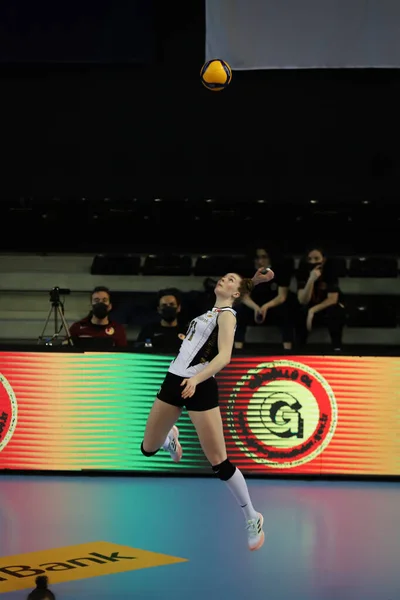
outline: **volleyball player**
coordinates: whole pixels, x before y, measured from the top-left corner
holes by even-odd
[[[258,550],[264,544],[263,516],[254,509],[245,480],[240,470],[228,460],[219,405],[218,390],[215,375],[230,362],[236,327],[236,313],[232,306],[246,295],[250,293],[255,285],[271,280],[275,276],[271,270],[259,269],[252,279],[244,279],[235,273],[229,273],[220,279],[215,288],[216,300],[213,308],[191,322],[178,354],[172,362],[149,415],[141,448],[142,453],[148,457],[155,455],[161,448],[170,453],[173,462],[180,462],[182,455],[182,448],[178,438],[180,433],[175,425],[185,405],[197,433],[202,448],[216,475],[226,483],[242,509],[246,523],[249,550]]]

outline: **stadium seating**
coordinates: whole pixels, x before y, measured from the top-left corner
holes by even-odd
[[[244,256],[238,257],[211,255],[190,256],[186,255],[131,255],[124,257],[117,255],[96,256],[90,255],[9,255],[0,256],[0,340],[35,341],[40,334],[51,308],[49,292],[54,286],[70,289],[71,293],[65,297],[65,314],[69,323],[82,318],[90,308],[89,291],[98,285],[107,285],[112,291],[117,316],[129,326],[129,339],[134,340],[141,325],[153,317],[158,289],[177,286],[183,293],[184,299],[203,291],[206,276],[213,278],[235,266],[237,271],[250,273],[252,266]],[[341,274],[340,283],[345,299],[347,322],[344,338],[345,343],[395,345],[400,343],[399,310],[400,286],[397,259],[382,257],[338,257],[334,259]],[[273,326],[267,331],[255,326],[248,329],[247,340],[254,343],[279,342],[279,335]],[[326,332],[320,331],[311,336],[310,343],[324,343],[328,340]],[[287,258],[298,267],[299,256]],[[370,272],[378,272],[381,276],[371,277]],[[295,292],[295,280],[291,286]]]
[[[344,343],[400,345],[399,309],[400,289],[398,246],[399,203],[383,197],[376,200],[346,197],[317,199],[273,197],[267,195],[263,198],[245,197],[147,198],[143,197],[117,198],[110,197],[8,198],[0,202],[0,215],[3,231],[13,233],[0,239],[0,340],[36,340],[49,314],[49,291],[56,286],[72,290],[65,300],[65,314],[69,323],[83,317],[90,308],[89,292],[94,286],[105,285],[112,289],[116,316],[128,324],[129,339],[135,339],[139,327],[153,316],[157,292],[164,287],[177,287],[183,292],[185,304],[203,292],[206,278],[214,279],[230,269],[251,277],[253,266],[246,255],[255,246],[265,245],[280,249],[295,272],[301,255],[310,244],[322,245],[336,266],[345,300],[347,319]],[[248,329],[248,342],[279,342],[279,334],[274,327],[263,329],[255,326]],[[326,331],[316,331],[310,338],[310,344],[328,342]],[[294,279],[290,290],[296,290]]]

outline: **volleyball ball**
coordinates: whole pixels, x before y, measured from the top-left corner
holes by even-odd
[[[201,81],[206,88],[212,91],[220,91],[226,88],[230,84],[232,77],[232,72],[230,66],[224,61],[219,59],[215,59],[206,62],[203,66],[200,73]]]

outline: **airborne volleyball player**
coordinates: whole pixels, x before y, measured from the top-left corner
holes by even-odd
[[[246,295],[250,293],[255,285],[271,280],[275,276],[270,269],[259,269],[252,279],[244,279],[235,273],[229,273],[220,279],[215,288],[216,301],[213,308],[192,321],[177,356],[172,362],[149,415],[141,448],[143,454],[148,457],[155,455],[161,448],[170,453],[173,462],[180,462],[182,455],[182,448],[178,440],[179,432],[175,424],[185,406],[197,433],[202,448],[216,475],[227,484],[242,509],[246,522],[249,550],[258,550],[264,544],[263,516],[254,509],[245,480],[240,470],[228,460],[219,405],[218,390],[215,375],[230,362],[236,327],[236,313],[232,306]]]

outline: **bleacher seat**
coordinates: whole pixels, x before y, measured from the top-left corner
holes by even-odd
[[[358,258],[352,258],[350,262],[349,277],[367,278],[394,278],[398,276],[398,272],[397,259],[393,257],[360,257]]]
[[[127,254],[99,254],[94,257],[91,269],[91,275],[138,275],[140,270],[140,257],[138,256]]]
[[[334,265],[334,270],[337,276],[341,278],[346,277],[347,275],[347,268],[346,259],[343,257],[332,257],[328,260]]]
[[[396,296],[353,296],[346,296],[345,301],[345,305],[348,319],[347,326],[354,328],[393,328],[397,327],[398,315]]]
[[[150,255],[145,258],[143,270],[143,275],[162,276],[190,276],[192,269],[192,260],[190,256],[168,255]]]
[[[202,256],[197,259],[195,267],[194,274],[198,276],[221,276],[228,272],[236,272],[238,269],[238,264],[242,258],[236,258],[232,256]]]

